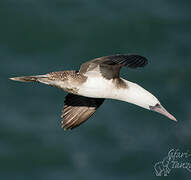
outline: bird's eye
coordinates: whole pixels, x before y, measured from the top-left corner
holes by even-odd
[[[159,103],[158,103],[154,106],[149,106],[150,110],[154,110],[156,108],[160,108],[161,107]]]

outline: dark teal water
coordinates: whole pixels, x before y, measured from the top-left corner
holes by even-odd
[[[0,179],[5,180],[64,180],[90,180],[116,180],[139,179],[144,180],[155,179],[154,165],[165,157],[170,149],[177,148],[184,152],[191,149],[191,61],[191,15],[190,11],[191,1],[182,0],[140,1],[132,0],[126,1],[120,0],[116,1],[112,0],[77,0],[1,0],[0,7],[0,107]],[[24,84],[11,81],[7,79],[13,76],[42,74],[53,71],[78,69],[81,63],[92,58],[117,53],[135,53],[146,56],[149,60],[149,65],[143,69],[136,70],[122,69],[122,76],[131,81],[136,82],[157,96],[165,107],[177,117],[179,123],[175,123],[160,115],[127,103],[113,100],[107,100],[91,119],[78,128],[72,131],[64,131],[61,127],[61,113],[66,93],[58,89],[38,84]],[[184,169],[173,169],[166,179],[190,179],[191,173]]]

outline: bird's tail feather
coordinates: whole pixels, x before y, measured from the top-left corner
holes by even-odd
[[[40,82],[41,79],[46,78],[47,78],[47,75],[38,75],[36,76],[28,76],[16,77],[10,78],[11,80],[25,82]]]

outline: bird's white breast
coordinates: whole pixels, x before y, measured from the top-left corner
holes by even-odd
[[[88,77],[87,81],[80,87],[79,92],[78,90],[79,95],[81,95],[89,97],[100,98],[113,98],[114,94],[116,88],[113,83],[112,80],[108,80],[104,78],[99,76],[100,77]]]

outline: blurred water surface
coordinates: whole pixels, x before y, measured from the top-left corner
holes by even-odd
[[[191,45],[191,1],[181,0],[141,1],[87,0],[45,0],[0,0],[0,79],[1,83],[0,96],[0,177],[4,180],[27,180],[38,179],[51,180],[72,179],[82,180],[87,179],[96,180],[115,179],[119,180],[134,179],[146,180],[155,178],[154,164],[164,158],[170,149],[177,148],[183,151],[191,150],[191,103],[190,99],[191,85],[191,53],[190,49]],[[7,79],[13,76],[42,74],[53,71],[78,69],[81,63],[93,58],[117,53],[136,53],[148,57],[149,65],[143,69],[133,70],[123,69],[121,73],[123,77],[139,84],[157,96],[165,107],[176,116],[179,122],[175,123],[160,115],[127,103],[113,100],[107,100],[91,119],[78,128],[72,131],[65,131],[60,127],[61,123],[60,116],[66,93],[58,89],[39,84],[20,84]],[[190,179],[191,174],[184,169],[173,169],[166,179]]]

